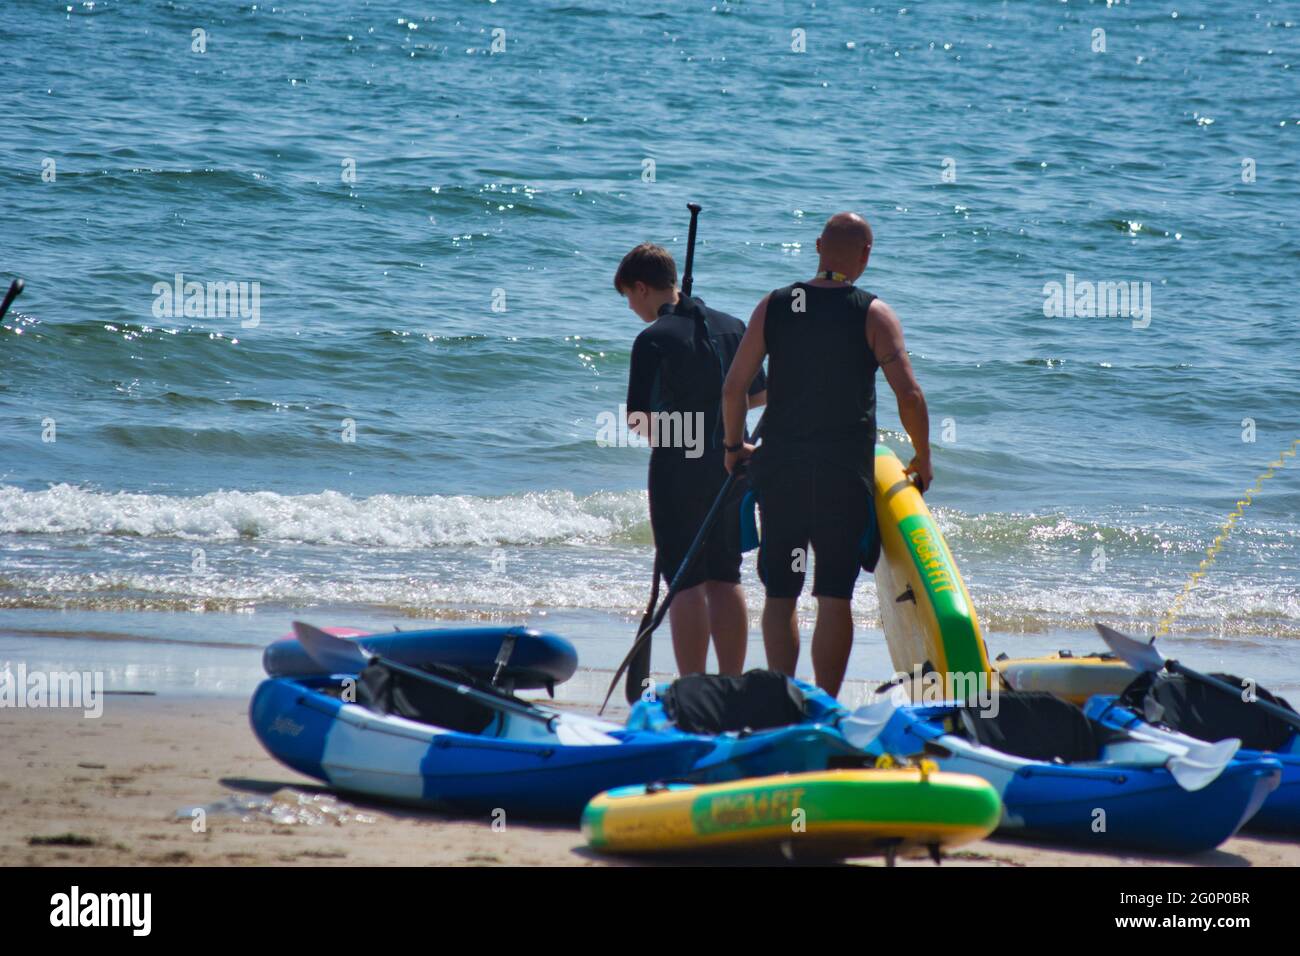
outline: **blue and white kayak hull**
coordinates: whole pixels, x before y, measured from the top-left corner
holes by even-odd
[[[1070,764],[1024,759],[946,731],[944,720],[955,711],[955,705],[906,706],[894,708],[868,741],[862,741],[869,753],[905,756],[924,753],[946,771],[974,774],[989,781],[1000,794],[1004,808],[999,833],[1110,849],[1130,847],[1175,853],[1192,853],[1212,849],[1228,839],[1261,808],[1269,794],[1277,787],[1282,772],[1278,761],[1266,759],[1230,759],[1210,782],[1194,790],[1185,789],[1163,762],[1163,754],[1137,742],[1118,743],[1103,750],[1100,760]]]
[[[1237,751],[1237,758],[1243,760],[1274,760],[1281,766],[1280,783],[1267,797],[1258,811],[1245,824],[1250,829],[1295,832],[1300,831],[1300,733],[1292,736],[1288,750],[1264,751],[1243,748]],[[1137,728],[1143,728],[1157,732],[1176,734],[1153,726],[1131,709],[1120,705],[1115,695],[1096,695],[1088,701],[1084,711],[1092,718],[1115,728],[1130,731]]]
[[[249,718],[257,738],[272,756],[291,768],[348,793],[475,814],[503,810],[508,816],[576,819],[592,796],[612,787],[683,777],[713,745],[700,738],[627,732],[615,725],[572,714],[558,714],[551,725],[503,714],[495,735],[461,733],[396,716],[380,714],[321,692],[336,682],[324,677],[300,681],[278,678],[264,681],[253,694]]]

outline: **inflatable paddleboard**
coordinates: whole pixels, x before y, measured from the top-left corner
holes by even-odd
[[[703,786],[683,784],[628,786],[595,796],[581,817],[584,836],[593,849],[614,854],[680,854],[702,852],[785,852],[787,856],[834,859],[883,853],[913,855],[958,846],[987,836],[998,825],[1002,803],[989,783],[971,775],[943,773],[927,767],[829,771],[771,776]]]
[[[952,556],[921,495],[894,451],[882,444],[877,444],[875,462],[875,495],[882,550],[874,575],[878,592],[882,624],[894,669],[912,676],[916,668],[967,675],[992,673],[976,612]]]
[[[523,627],[466,627],[368,633],[352,628],[324,628],[333,636],[351,639],[363,638],[368,651],[399,663],[417,666],[435,663],[463,669],[478,678],[489,681],[498,678],[498,683],[513,690],[550,688],[569,679],[577,668],[577,651],[566,638]],[[328,676],[292,633],[268,645],[263,654],[264,669],[270,677],[303,677]]]
[[[1043,691],[1082,706],[1094,695],[1118,695],[1138,676],[1138,672],[1113,655],[1097,653],[1075,656],[1066,650],[1055,654],[1034,658],[1000,658],[993,663],[1008,689],[1019,691]]]

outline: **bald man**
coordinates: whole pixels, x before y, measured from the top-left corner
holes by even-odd
[[[866,269],[873,242],[871,227],[863,217],[845,211],[829,218],[817,243],[819,261],[817,277],[772,291],[756,306],[725,381],[723,394],[725,461],[728,472],[753,455],[750,470],[762,521],[759,572],[767,592],[761,625],[769,668],[793,676],[801,653],[796,610],[811,549],[816,558],[813,591],[818,604],[812,643],[812,659],[816,684],[833,696],[839,692],[847,666],[853,635],[851,600],[860,569],[874,570],[880,546],[874,511],[873,475],[876,432],[875,372],[879,367],[896,395],[899,415],[916,451],[906,471],[918,476],[924,490],[932,480],[926,401],[910,364],[899,319],[885,302],[853,284]],[[746,392],[767,355],[767,399],[762,448],[744,442]]]

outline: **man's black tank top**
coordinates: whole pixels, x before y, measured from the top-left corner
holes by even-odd
[[[768,301],[765,320],[765,341],[768,354],[768,389],[761,458],[764,465],[809,459],[848,467],[869,477],[876,434],[875,372],[879,366],[865,336],[867,312],[875,296],[854,286],[823,287],[797,283],[774,291]]]

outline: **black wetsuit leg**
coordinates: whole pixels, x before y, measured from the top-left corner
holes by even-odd
[[[693,542],[725,480],[726,474],[719,458],[686,462],[652,459],[649,484],[650,514],[660,571],[667,583],[671,581]],[[739,522],[739,502],[744,489],[734,487],[697,560],[682,584],[683,589],[708,581],[739,582],[741,561]]]
[[[791,462],[765,471],[757,495],[762,525],[762,542],[759,555],[759,572],[770,598],[795,598],[802,592],[807,566],[814,557],[814,595],[849,599],[862,566],[862,545],[874,519],[870,491],[856,472],[835,465]]]

